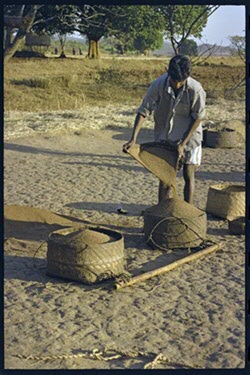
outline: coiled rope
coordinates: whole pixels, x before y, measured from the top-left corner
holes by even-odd
[[[156,367],[156,365],[160,363],[164,364],[172,365],[176,367],[187,368],[198,368],[197,364],[189,365],[184,362],[176,362],[169,359],[161,353],[157,354],[153,353],[148,353],[140,351],[126,351],[111,349],[104,349],[104,351],[100,351],[100,350],[96,348],[91,351],[81,352],[83,353],[64,355],[42,356],[33,356],[31,355],[27,356],[19,354],[15,355],[14,356],[24,360],[43,361],[48,361],[68,359],[77,359],[82,358],[94,360],[106,361],[110,361],[122,358],[123,357],[133,358],[142,357],[150,358],[154,357],[153,360],[144,365],[144,369],[152,369]]]

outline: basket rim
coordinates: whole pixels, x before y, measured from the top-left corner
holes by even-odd
[[[243,189],[242,192],[245,192],[245,185],[243,184],[238,184],[226,182],[225,183],[221,183],[212,185],[209,187],[209,189],[213,189],[219,191],[223,191],[223,189],[230,187],[238,187]]]
[[[105,244],[112,243],[123,239],[123,235],[120,232],[105,228],[101,227],[88,226],[80,228],[79,227],[69,226],[71,227],[67,227],[51,232],[48,236],[48,238],[51,240],[56,240],[54,239],[53,239],[53,235],[63,235],[63,233],[67,231],[66,235],[67,234],[74,232],[79,232],[85,230],[89,230],[95,232],[97,232],[108,235],[110,237],[114,238],[113,242],[112,240],[111,240],[104,243]],[[102,245],[102,243],[98,243],[98,246]]]

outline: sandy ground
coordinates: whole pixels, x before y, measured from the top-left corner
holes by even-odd
[[[164,252],[150,249],[144,241],[141,211],[157,202],[158,179],[130,157],[121,152],[122,144],[129,139],[135,111],[131,109],[108,107],[98,115],[98,109],[88,109],[81,112],[40,114],[31,113],[7,113],[5,121],[4,177],[5,223],[5,282],[4,287],[5,297],[5,369],[74,369],[213,368],[244,368],[245,346],[244,302],[245,236],[230,235],[227,221],[208,215],[207,236],[224,244],[222,249],[206,257],[167,273],[136,285],[119,290],[114,290],[114,281],[110,280],[90,286],[46,276],[46,255],[48,234],[54,230],[70,225],[101,224],[121,232],[125,239],[125,248],[129,273],[139,274],[167,264],[183,256],[183,251]],[[222,182],[244,183],[245,147],[230,149],[213,149],[203,147],[203,164],[197,172],[196,194],[194,204],[198,208],[205,209],[208,190],[211,185]],[[229,103],[223,106],[218,104],[208,106],[209,121],[244,120],[243,104]],[[142,131],[139,142],[152,140],[149,120],[148,127]],[[182,195],[183,181],[180,171],[178,177],[178,192]],[[128,215],[119,215],[116,208],[121,202]]]

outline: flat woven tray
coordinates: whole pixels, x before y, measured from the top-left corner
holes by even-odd
[[[136,144],[129,149],[128,152],[131,156],[168,186],[172,186],[176,187],[176,177],[178,162],[178,153],[176,144],[172,142],[166,141],[161,142],[151,142],[140,144]]]

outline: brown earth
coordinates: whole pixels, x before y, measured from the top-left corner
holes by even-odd
[[[149,248],[144,240],[142,211],[157,203],[158,179],[130,157],[122,153],[122,146],[129,138],[136,108],[110,106],[102,109],[86,107],[82,112],[29,113],[15,112],[6,113],[5,128],[4,171],[5,235],[4,256],[5,278],[4,289],[5,369],[88,369],[197,368],[243,368],[245,355],[245,293],[244,289],[245,255],[245,236],[229,234],[228,221],[208,215],[207,235],[211,240],[222,243],[222,249],[204,258],[142,283],[117,291],[113,289],[114,281],[110,280],[91,286],[46,276],[46,258],[48,233],[69,225],[99,224],[120,232],[124,235],[128,269],[131,274],[139,274],[168,264],[188,253],[180,250],[165,252]],[[203,162],[197,173],[195,207],[205,210],[209,186],[219,183],[245,184],[245,147],[230,149],[214,149],[203,147]],[[218,102],[208,105],[208,121],[220,122],[229,121],[244,135],[244,103]],[[141,142],[152,139],[151,119],[137,140]],[[183,181],[180,171],[177,178],[178,194],[182,197]],[[128,215],[120,215],[117,210],[120,203]]]

